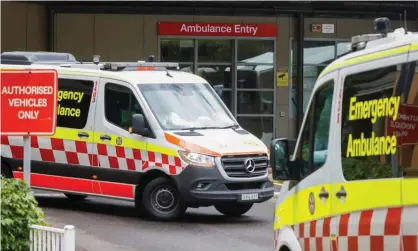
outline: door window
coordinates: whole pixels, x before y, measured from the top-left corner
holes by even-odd
[[[333,92],[334,88],[334,81],[330,80],[321,86],[317,91],[309,108],[306,120],[303,129],[300,143],[299,144],[299,148],[296,155],[297,162],[300,163],[301,171],[301,177],[303,178],[314,172],[325,164],[327,156],[331,113]]]
[[[93,85],[94,85],[93,81],[81,80],[59,78],[58,83],[58,91],[57,100],[58,104],[57,111],[57,126],[69,128],[80,129],[84,128],[87,122],[90,105],[91,101]]]
[[[342,164],[345,180],[356,180],[379,179],[403,176],[402,168],[407,170],[418,165],[418,161],[414,157],[414,146],[418,141],[414,135],[418,121],[418,104],[416,97],[416,89],[412,88],[413,84],[412,78],[415,72],[415,62],[401,65],[394,65],[347,76],[344,82],[344,95],[342,109],[342,128],[341,148]]]
[[[134,94],[130,88],[121,85],[110,83],[106,83],[105,88],[105,114],[106,120],[115,125],[125,130],[129,130],[132,124],[132,114],[142,114],[145,116],[141,107]]]

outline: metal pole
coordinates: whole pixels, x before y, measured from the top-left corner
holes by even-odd
[[[301,127],[303,119],[303,78],[304,78],[303,73],[304,68],[303,67],[304,53],[303,55],[304,31],[304,15],[301,13],[298,14],[297,37],[297,70],[296,93],[296,119],[297,117],[296,126],[296,132],[300,132]]]
[[[24,149],[24,156],[23,163],[24,175],[24,179],[29,187],[30,187],[30,182],[31,164],[31,143],[30,136],[25,136],[23,137]]]

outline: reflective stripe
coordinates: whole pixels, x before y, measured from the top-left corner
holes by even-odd
[[[351,212],[372,209],[392,207],[397,206],[401,206],[401,179],[383,179],[379,180],[373,180],[353,181],[335,184],[322,184],[317,186],[309,187],[289,196],[282,204],[278,205],[275,211],[275,215],[280,217],[280,221],[274,222],[274,228],[276,229],[286,225],[298,224],[325,217],[330,213],[338,215]],[[411,203],[417,206],[418,198],[418,178],[405,183],[403,191],[405,198],[410,198]],[[343,203],[336,198],[332,198],[342,185],[348,194]],[[311,215],[309,211],[309,192],[313,192],[316,202],[315,214]],[[331,194],[325,205],[319,200],[318,195],[323,187]],[[329,203],[334,199],[334,204],[332,208],[332,213]],[[287,212],[294,211],[297,216],[297,220],[294,219],[293,212]],[[293,200],[296,200],[297,206],[295,209]]]
[[[91,139],[93,134],[92,131],[79,129],[73,129],[60,127],[56,127],[56,130],[54,135],[50,136],[44,136],[44,137],[60,139],[66,140],[70,140],[88,142],[92,142],[92,140]],[[86,137],[79,137],[78,134],[80,132],[86,133],[90,136],[88,138]]]
[[[142,141],[139,140],[126,137],[122,137],[119,135],[111,134],[100,132],[95,132],[94,134],[93,143],[110,145],[114,146],[118,146],[126,148],[130,148],[135,149],[144,150],[161,153],[172,156],[177,156],[177,151],[173,149],[153,144]],[[100,135],[101,135],[104,134],[111,136],[111,140],[105,142],[100,139]],[[117,144],[117,138],[121,138],[121,144]]]
[[[101,132],[95,132],[94,135],[93,139],[93,143],[109,145],[135,149],[144,150],[146,150],[146,142],[132,139],[130,138],[122,137],[119,135],[112,134]],[[104,141],[100,139],[101,134],[102,135],[105,134],[111,137],[111,140]],[[120,144],[117,144],[117,139],[120,138]]]
[[[406,207],[406,206],[410,206],[415,205],[413,206],[418,206],[418,178],[405,178],[401,180],[402,188],[402,205]]]
[[[333,213],[338,215],[355,211],[401,206],[401,179],[395,178],[391,179],[367,180],[351,181],[332,185],[333,194],[331,195],[335,201],[333,209]],[[334,195],[338,191],[343,186],[347,194],[347,196],[343,203]]]
[[[172,156],[177,156],[177,150],[173,149],[154,144],[148,143],[134,139],[126,137],[122,137],[118,135],[99,132],[95,132],[93,138],[93,132],[88,130],[75,129],[71,129],[67,128],[57,127],[56,132],[53,136],[44,136],[47,137],[68,140],[80,141],[87,142],[117,146],[125,147],[134,149],[145,150],[161,153]],[[111,137],[111,141],[103,142],[100,138],[100,134],[105,134]],[[83,137],[79,137],[77,133],[82,132],[89,134],[89,138]],[[122,142],[119,146],[116,142],[118,137],[122,138]]]
[[[411,44],[410,51],[414,51],[418,50],[418,44]]]
[[[394,55],[396,55],[406,53],[411,49],[409,48],[417,48],[418,44],[415,44],[411,45],[406,45],[391,49],[381,51],[372,53],[370,54],[363,55],[340,62],[332,63],[325,68],[321,73],[319,77],[319,78],[325,75],[326,74],[343,67],[345,67],[362,63],[387,57]]]

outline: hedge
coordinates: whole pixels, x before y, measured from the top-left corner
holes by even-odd
[[[29,250],[29,226],[33,224],[45,226],[48,225],[44,217],[43,211],[38,207],[38,203],[35,198],[31,190],[24,181],[17,179],[0,178],[1,188],[1,250],[18,251],[24,251]]]

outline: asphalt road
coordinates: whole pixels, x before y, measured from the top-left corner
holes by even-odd
[[[35,191],[36,197],[50,224],[54,227],[62,227],[66,225],[74,225],[76,229],[76,251],[132,251],[136,250],[145,251],[174,251],[178,250],[185,251],[240,251],[244,250],[259,251],[271,251],[273,242],[272,226],[274,207],[274,199],[264,203],[255,205],[247,214],[242,217],[234,219],[224,217],[213,208],[188,209],[184,218],[177,222],[166,223],[149,221],[139,217],[135,211],[133,203],[129,202],[97,198],[89,198],[81,202],[72,202],[62,195],[41,191]]]

